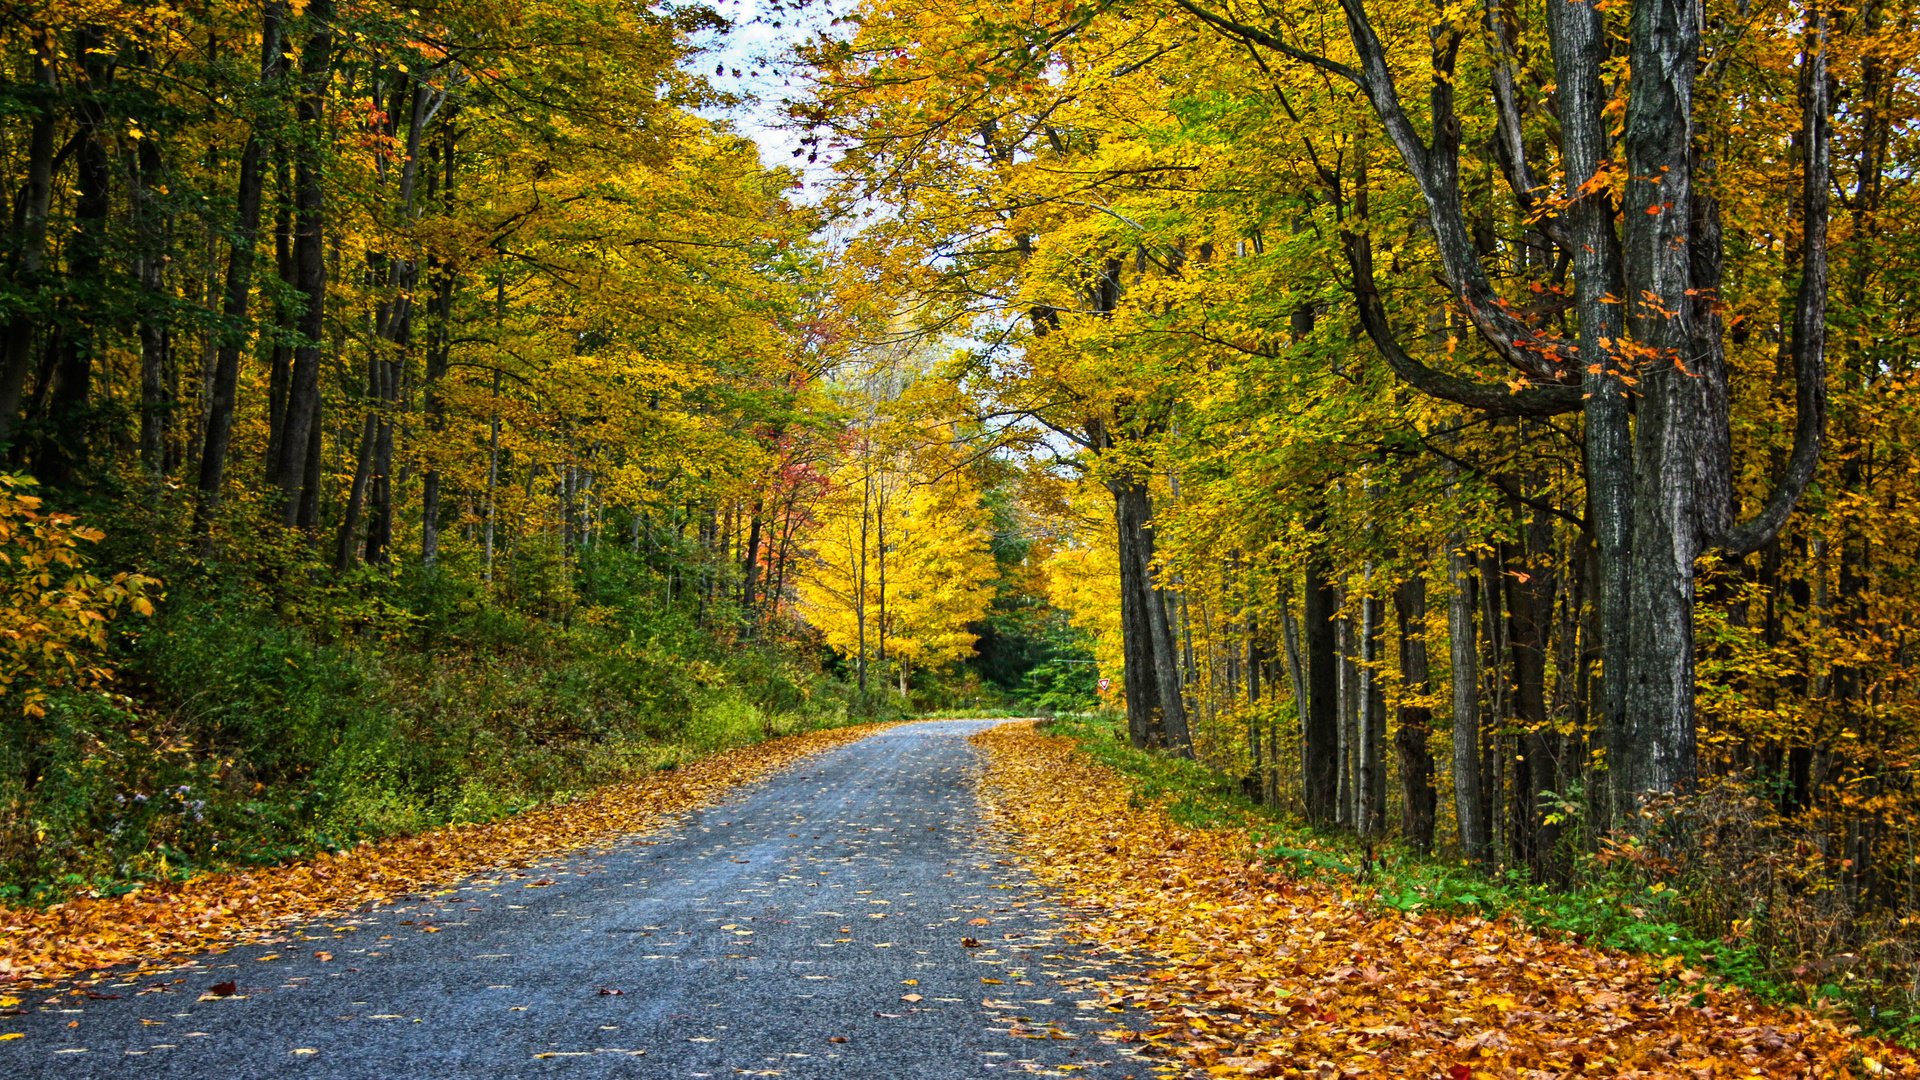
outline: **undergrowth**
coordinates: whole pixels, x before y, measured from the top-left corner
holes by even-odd
[[[471,567],[328,575],[299,558],[274,559],[254,546],[242,564],[182,555],[157,566],[168,593],[153,618],[117,622],[112,692],[62,692],[0,744],[0,903],[45,904],[78,894],[109,895],[218,868],[275,862],[450,823],[484,821],[573,797],[600,785],[779,735],[877,718],[889,710],[824,675],[804,645],[755,639],[656,567],[620,548],[572,554],[569,566],[513,565],[491,589]]]
[[[1534,883],[1520,869],[1488,874],[1468,864],[1417,854],[1397,844],[1369,847],[1350,834],[1312,828],[1291,814],[1248,798],[1234,779],[1194,761],[1130,746],[1123,721],[1106,714],[1071,714],[1050,719],[1041,730],[1072,739],[1087,756],[1127,777],[1135,799],[1144,804],[1160,804],[1175,823],[1192,828],[1245,830],[1264,859],[1299,876],[1339,882],[1373,904],[1404,911],[1432,911],[1509,919],[1537,930],[1563,933],[1590,944],[1651,957],[1677,978],[1684,966],[1774,1003],[1826,1004],[1850,1011],[1865,1029],[1909,1047],[1920,1046],[1920,1022],[1909,989],[1878,983],[1838,964],[1839,979],[1807,978],[1807,964],[1796,972],[1768,959],[1751,941],[1703,935],[1685,924],[1686,896],[1662,882],[1588,858],[1578,869],[1576,886],[1556,888]]]

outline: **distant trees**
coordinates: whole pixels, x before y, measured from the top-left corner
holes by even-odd
[[[895,679],[901,697],[908,697],[910,675],[917,670],[937,672],[969,657],[993,594],[994,559],[989,549],[988,517],[977,485],[952,447],[941,443],[913,445],[901,429],[862,428],[851,433],[841,462],[831,475],[834,494],[820,505],[818,527],[796,580],[799,612],[852,667],[863,692],[876,677]]]

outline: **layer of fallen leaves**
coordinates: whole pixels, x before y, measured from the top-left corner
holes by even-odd
[[[739,786],[759,780],[807,756],[863,738],[880,728],[870,725],[804,733],[730,750],[639,779],[603,787],[577,800],[486,823],[450,826],[407,837],[363,844],[343,852],[257,870],[203,875],[178,885],[150,888],[113,898],[81,898],[44,909],[0,908],[0,984],[40,984],[65,980],[96,969],[134,964],[153,965],[197,951],[266,937],[297,923],[381,903],[488,870],[519,867],[658,827],[668,817],[710,805]]]
[[[1133,795],[1123,777],[1078,755],[1071,741],[1042,735],[1030,725],[1002,725],[974,739],[989,755],[982,797],[1039,880],[1059,891],[1088,940],[1150,959],[1142,976],[1119,976],[1105,988],[1112,1001],[1152,1010],[1160,1026],[1143,1037],[1188,1067],[1218,1076],[1387,1076],[1452,1080],[1498,1077],[1762,1077],[1920,1075],[1920,1064],[1904,1051],[1861,1038],[1839,1020],[1809,1012],[1769,1007],[1680,966],[1599,950],[1488,919],[1385,911],[1348,886],[1297,878],[1257,861],[1245,831],[1184,829]]]

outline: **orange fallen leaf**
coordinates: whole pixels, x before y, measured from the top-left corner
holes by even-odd
[[[757,781],[806,757],[863,738],[889,725],[863,725],[804,733],[726,751],[630,782],[608,785],[580,799],[481,824],[453,824],[415,836],[392,838],[273,867],[204,875],[182,883],[154,885],[117,897],[79,898],[45,909],[0,907],[0,981],[17,986],[44,986],[86,971],[137,963],[153,964],[223,945],[275,937],[293,920],[334,918],[364,905],[387,902],[484,872],[521,868],[655,826],[675,815],[713,803],[738,786]],[[554,884],[545,877],[529,888]]]

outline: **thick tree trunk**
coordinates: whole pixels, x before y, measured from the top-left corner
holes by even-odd
[[[1581,355],[1590,359],[1582,374],[1589,515],[1599,574],[1596,589],[1603,671],[1597,708],[1603,733],[1624,732],[1626,652],[1630,636],[1629,583],[1632,519],[1632,453],[1629,425],[1630,391],[1622,376],[1631,373],[1614,352],[1624,333],[1621,298],[1625,294],[1610,186],[1592,181],[1611,151],[1610,121],[1603,114],[1611,96],[1602,79],[1609,48],[1602,13],[1594,0],[1571,0],[1546,6],[1547,23],[1560,97],[1560,140],[1568,190],[1583,192],[1566,210]]]
[[[1156,669],[1157,654],[1151,643],[1153,634],[1151,611],[1157,603],[1144,568],[1152,555],[1138,550],[1146,535],[1146,521],[1150,511],[1145,487],[1125,480],[1108,484],[1115,499],[1116,528],[1119,557],[1124,688],[1130,741],[1136,747],[1164,746],[1167,740],[1160,709],[1160,679]]]

